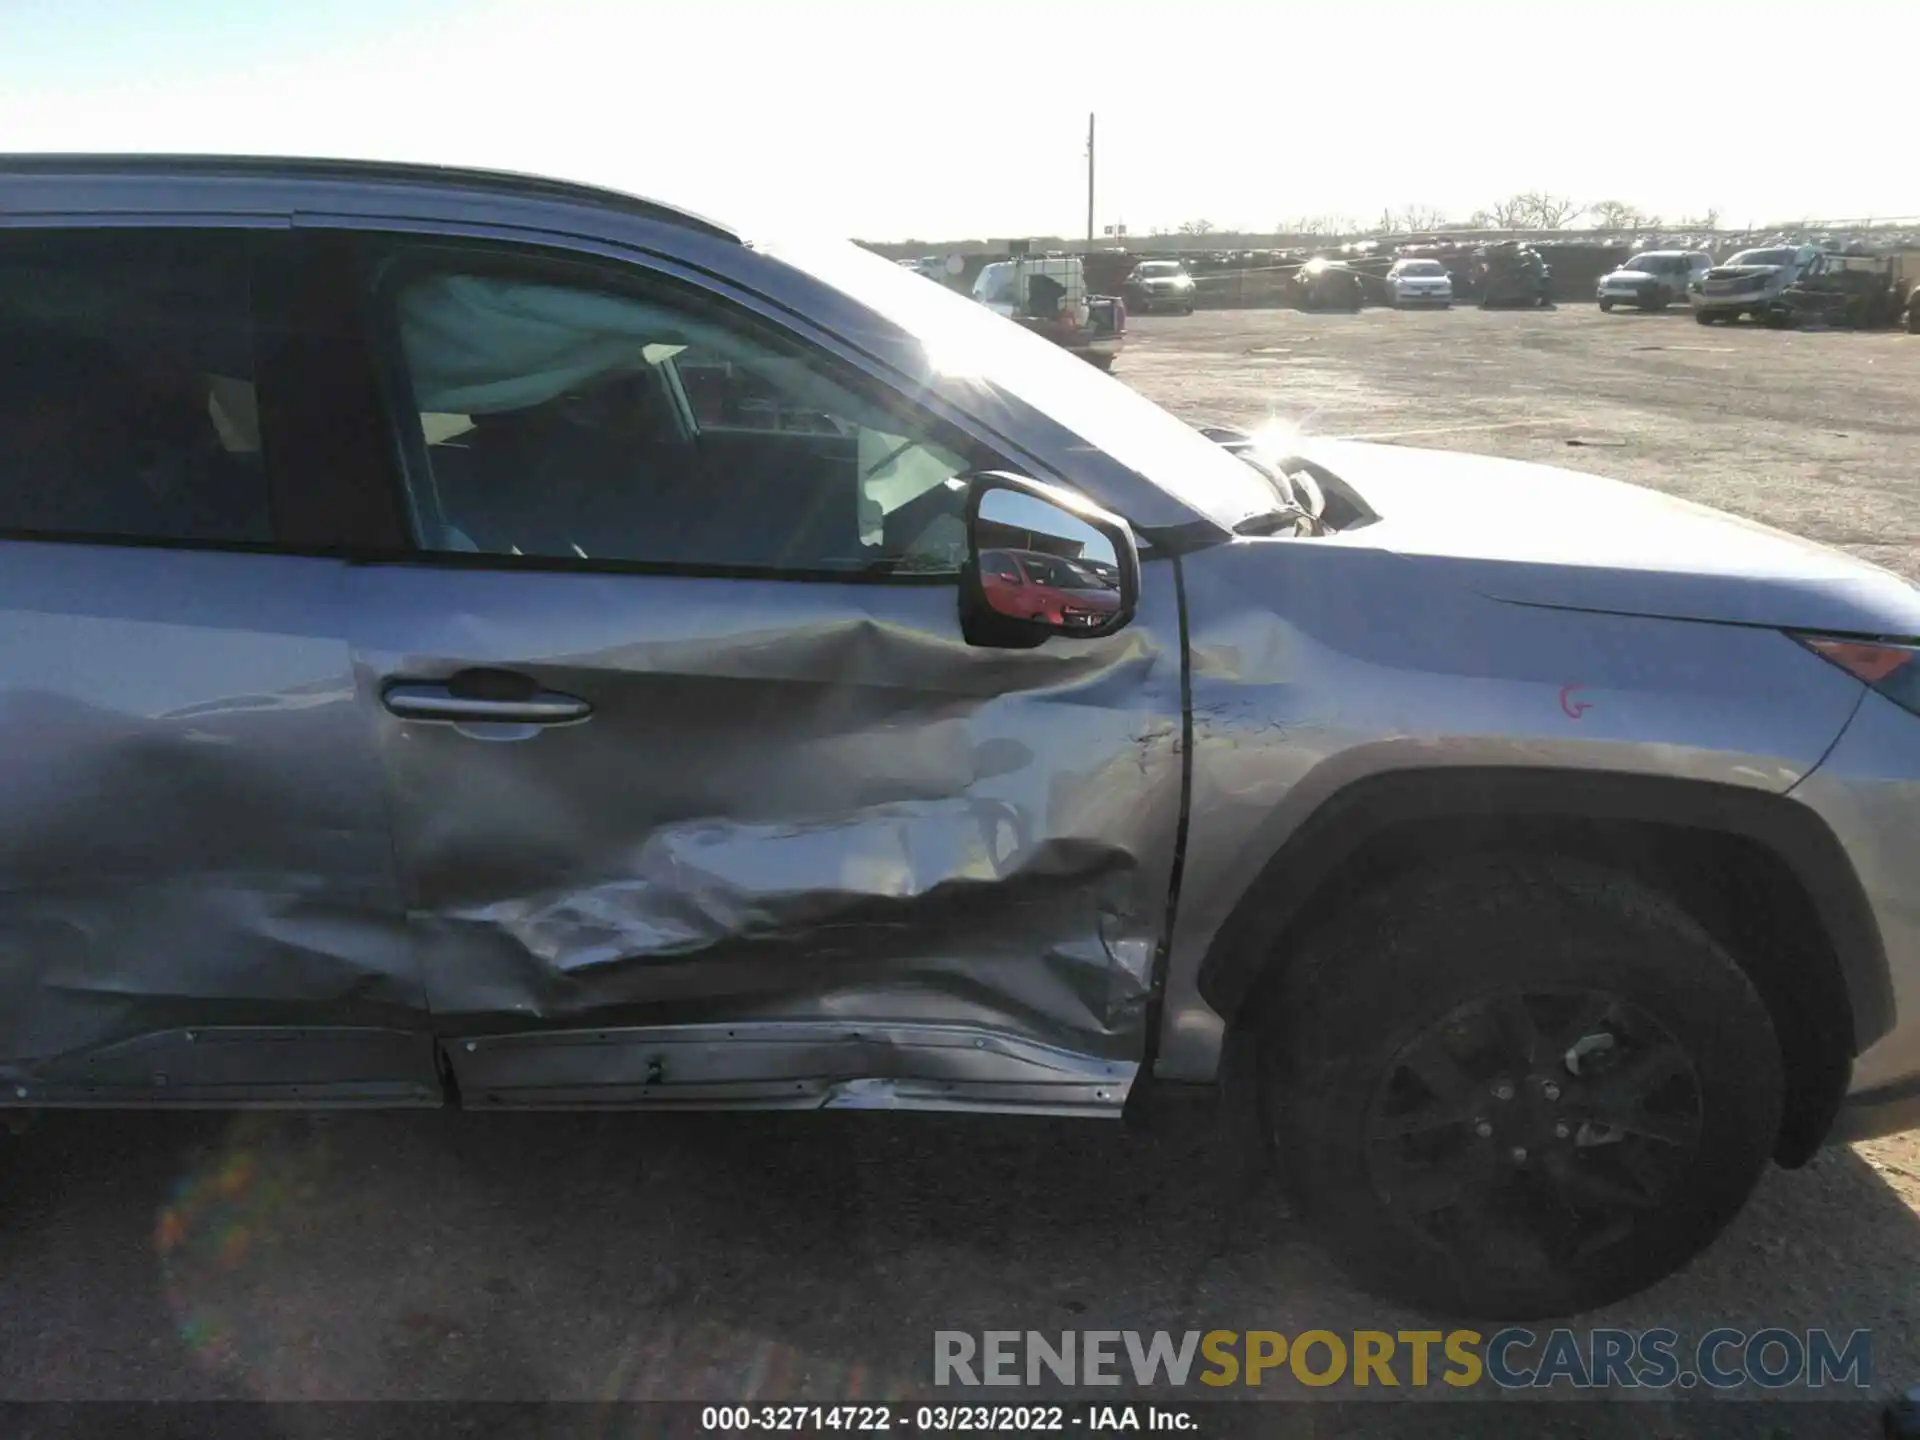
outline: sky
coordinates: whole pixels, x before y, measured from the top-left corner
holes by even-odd
[[[1097,113],[1096,225],[1124,224],[1136,236],[1203,218],[1219,229],[1267,230],[1295,217],[1344,216],[1366,222],[1412,204],[1459,218],[1518,191],[1544,190],[1585,203],[1614,198],[1671,219],[1717,209],[1724,223],[1920,214],[1903,147],[1913,125],[1897,70],[1794,62],[1796,45],[1827,35],[1848,50],[1877,33],[1897,52],[1911,39],[1897,4],[1828,0],[1813,8],[1756,0],[1396,3],[1336,0],[1320,4],[934,0],[535,0],[0,0],[0,146],[13,151],[188,151],[400,159],[526,170],[625,188],[747,226],[793,223],[873,240],[988,238],[1085,232],[1087,114]]]

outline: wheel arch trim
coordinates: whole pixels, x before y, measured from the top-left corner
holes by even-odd
[[[1747,840],[1772,853],[1801,884],[1832,947],[1851,1013],[1855,1055],[1893,1028],[1894,1000],[1882,937],[1864,889],[1838,838],[1813,810],[1784,796],[1710,781],[1533,767],[1393,770],[1356,779],[1323,799],[1268,858],[1215,935],[1199,967],[1196,985],[1209,1006],[1232,1022],[1267,968],[1267,946],[1308,909],[1323,885],[1370,842],[1408,824],[1499,819],[1647,824],[1706,831]]]

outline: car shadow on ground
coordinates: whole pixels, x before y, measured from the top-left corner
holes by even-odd
[[[873,1399],[929,1396],[935,1330],[1424,1329],[1422,1318],[1352,1291],[1289,1214],[1274,1180],[1239,1162],[1238,1140],[1201,1127],[1147,1135],[1100,1123],[937,1116],[479,1115],[428,1114],[47,1115],[13,1142],[0,1231],[0,1399]],[[1833,1150],[1802,1172],[1772,1174],[1732,1230],[1685,1274],[1580,1323],[1701,1333],[1714,1327],[1873,1330],[1876,1392],[1920,1374],[1908,1280],[1920,1258],[1920,1221],[1853,1150]],[[1416,1435],[1505,1433],[1534,1407],[1497,1408],[1361,1407],[1352,1433]],[[1767,1404],[1767,1429],[1718,1429],[1761,1407],[1634,1405],[1618,1434],[1640,1434],[1657,1411],[1670,1434],[1787,1434],[1805,1406]],[[1551,1410],[1584,1436],[1614,1433],[1591,1404]],[[1314,1435],[1349,1433],[1323,1404],[1310,1404]],[[1236,1398],[1317,1398],[1287,1385]],[[1562,1433],[1537,1415],[1513,1434]]]

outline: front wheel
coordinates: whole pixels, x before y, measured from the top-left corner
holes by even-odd
[[[1116,357],[1110,354],[1088,353],[1084,358],[1091,364],[1103,372],[1111,372]]]
[[[1719,317],[1714,312],[1704,309],[1695,310],[1695,321],[1702,325],[1710,325],[1716,322]]]
[[[1598,301],[1598,308],[1603,313],[1611,312],[1614,307],[1614,300],[1603,298]]]
[[[1641,305],[1642,310],[1661,311],[1666,309],[1670,302],[1672,296],[1664,289],[1658,289],[1646,298]]]
[[[1686,1264],[1722,1230],[1755,1186],[1778,1130],[1784,1083],[1771,1016],[1746,976],[1715,940],[1664,897],[1619,874],[1579,864],[1479,856],[1412,874],[1367,895],[1306,940],[1269,994],[1261,1044],[1262,1088],[1272,1135],[1302,1212],[1360,1282],[1377,1293],[1439,1312],[1506,1320],[1575,1313],[1628,1296]]]

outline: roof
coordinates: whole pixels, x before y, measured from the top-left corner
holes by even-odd
[[[495,193],[520,198],[571,201],[672,223],[720,239],[740,241],[738,232],[696,213],[613,189],[509,171],[388,161],[295,157],[140,154],[0,154],[0,180],[10,176],[113,176],[221,178],[405,185]]]

